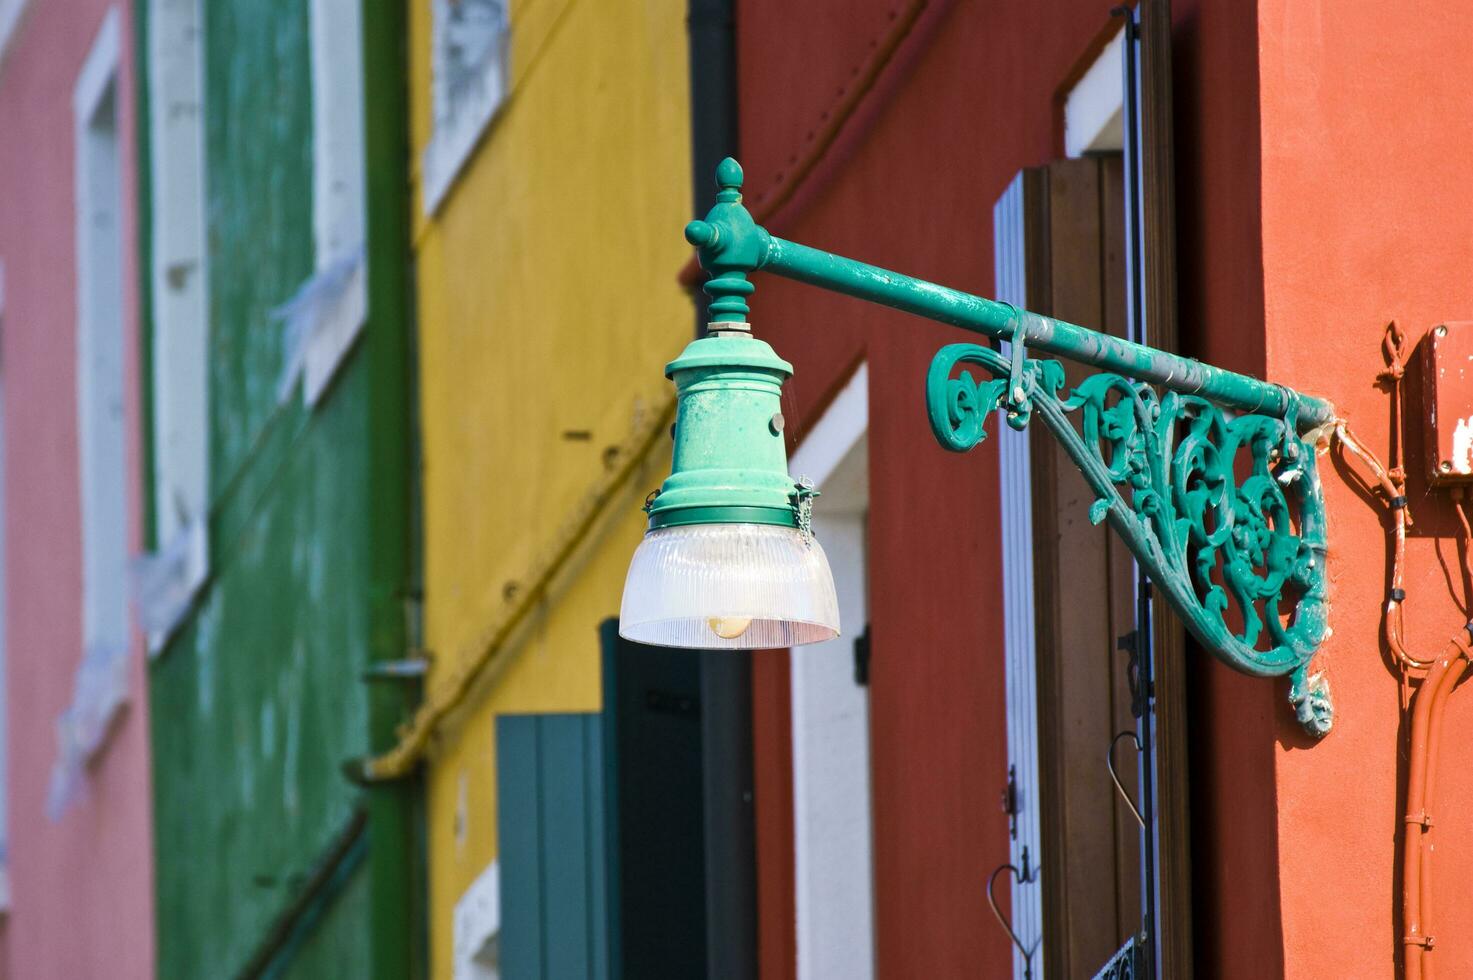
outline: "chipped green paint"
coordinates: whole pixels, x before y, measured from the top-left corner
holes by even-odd
[[[678,401],[672,471],[647,507],[651,529],[694,523],[735,522],[797,526],[798,490],[788,472],[780,409],[783,382],[792,374],[792,366],[777,356],[768,344],[736,328],[696,339],[665,370],[676,384]]]
[[[224,0],[204,4],[204,29],[207,232],[210,267],[210,467],[213,497],[217,499],[246,468],[260,433],[276,416],[276,390],[283,354],[282,331],[270,316],[314,271],[312,212],[313,150],[309,2],[298,0],[272,5],[268,11],[250,0]]]
[[[276,976],[414,976],[410,954],[418,909],[406,870],[415,831],[410,788],[389,801],[346,780],[340,766],[382,739],[402,705],[376,705],[361,677],[371,660],[403,657],[405,581],[411,549],[405,491],[384,488],[385,470],[407,468],[408,447],[408,414],[403,343],[407,334],[404,267],[383,286],[384,255],[369,250],[370,324],[315,410],[276,396],[284,356],[281,325],[270,316],[314,271],[309,0],[291,0],[265,13],[251,0],[214,0],[205,6],[205,105],[210,314],[211,577],[190,616],[149,669],[155,812],[158,972],[164,979],[235,975],[249,963],[269,962]],[[370,813],[369,848],[322,898],[304,902],[303,887],[353,820]],[[368,236],[375,236],[374,213],[408,208],[402,167],[372,195]],[[379,5],[365,4],[365,32],[386,19]],[[403,127],[402,115],[382,122]]]
[[[1291,676],[1290,700],[1305,731],[1319,737],[1329,732],[1334,715],[1324,678],[1307,674],[1308,662],[1328,632],[1325,569],[1326,530],[1313,435],[1300,436],[1335,420],[1333,405],[1290,389],[772,236],[741,205],[742,168],[729,158],[717,168],[718,204],[684,233],[711,276],[706,283],[713,331],[747,320],[750,275],[758,269],[1011,342],[1008,356],[975,344],[953,344],[938,352],[927,380],[927,404],[934,433],[945,449],[967,451],[984,439],[984,418],[1000,407],[1013,427],[1022,429],[1036,412],[1085,476],[1097,498],[1088,515],[1095,524],[1107,519],[1199,642],[1230,667],[1255,676]],[[1105,369],[1061,397],[1064,374],[1059,362],[1030,357],[1039,350]],[[979,365],[993,376],[979,383],[959,364]],[[1068,420],[1077,411],[1080,429]]]

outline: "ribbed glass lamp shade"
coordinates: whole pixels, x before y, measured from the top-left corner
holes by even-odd
[[[634,554],[625,584],[620,619],[620,635],[635,642],[669,647],[747,649],[780,648],[823,641],[838,636],[840,625],[837,598],[827,559],[817,540],[793,528],[760,524],[689,524],[649,531]]]

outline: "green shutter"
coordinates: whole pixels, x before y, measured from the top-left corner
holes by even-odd
[[[607,980],[609,971],[601,716],[594,714],[500,716],[497,721],[498,820],[502,903],[500,939],[501,975],[506,980],[581,978]]]
[[[618,639],[615,620],[602,626],[604,714],[503,715],[496,720],[501,919],[499,949],[503,980],[619,980],[624,977],[699,978],[707,975],[699,660],[687,652],[642,646]]]

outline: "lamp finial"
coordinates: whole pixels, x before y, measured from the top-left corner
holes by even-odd
[[[718,165],[716,171],[716,181],[719,189],[718,200],[724,203],[735,203],[740,201],[740,193],[743,181],[743,171],[739,163],[733,157],[726,157]]]

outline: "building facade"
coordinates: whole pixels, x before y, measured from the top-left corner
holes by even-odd
[[[1179,351],[1327,398],[1383,460],[1405,439],[1411,505],[1420,528],[1406,546],[1407,642],[1429,658],[1463,628],[1466,578],[1453,500],[1425,484],[1419,396],[1408,393],[1406,417],[1393,423],[1382,338],[1395,319],[1412,349],[1467,307],[1468,239],[1436,216],[1466,212],[1466,183],[1449,175],[1467,164],[1467,87],[1425,66],[1460,56],[1470,35],[1465,12],[1431,4],[1389,12],[1372,4],[1316,5],[1175,0],[1166,38],[1170,106],[1146,128],[1171,130]],[[1019,470],[1004,433],[964,459],[941,452],[928,432],[921,397],[930,355],[963,333],[760,274],[751,303],[755,330],[794,364],[795,476],[811,442],[860,410],[854,384],[867,389],[868,711],[873,939],[860,970],[888,976],[1006,975],[1023,967],[983,890],[995,870],[1000,911],[1050,974],[1091,975],[1131,932],[1124,890],[1080,914],[1090,883],[1049,877],[1093,860],[1079,851],[1033,853],[1039,876],[1021,884],[1016,834],[1042,809],[1045,841],[1061,807],[1009,751],[1018,706],[1009,683],[1011,628],[1026,619],[1043,663],[1047,584],[1038,579],[1039,607],[1009,606],[1010,579],[1089,545],[1088,495],[1021,554],[1010,549],[1009,498]],[[1121,55],[1099,75],[1122,28],[1106,6],[1086,3],[791,5],[756,0],[738,5],[740,138],[747,204],[773,234],[1112,331],[1110,290],[1081,306],[1082,289],[1119,263],[1120,212],[1097,181],[1121,143],[1121,119],[1106,112],[1085,138],[1069,130],[1099,77],[1109,78],[1120,109]],[[1400,907],[1408,694],[1380,635],[1388,591],[1390,510],[1338,451],[1320,460],[1330,530],[1331,635],[1316,659],[1336,699],[1335,730],[1315,743],[1295,723],[1285,684],[1240,676],[1191,647],[1178,706],[1186,761],[1174,852],[1191,897],[1163,915],[1194,976],[1398,976],[1407,942]],[[844,932],[822,921],[825,846],[802,828],[844,791],[815,788],[831,763],[805,756],[804,739],[824,733],[798,651],[754,663],[763,976],[827,976],[813,960],[852,963]],[[1469,971],[1467,864],[1473,852],[1444,837],[1435,844],[1436,968],[1451,975]],[[1134,822],[1107,780],[1112,728],[1101,727],[1086,738],[1070,786],[1103,785],[1090,821],[1104,825],[1103,861],[1140,867],[1108,838]],[[1052,290],[1023,290],[1006,258],[1032,264],[1002,216],[1040,185],[1047,189],[1043,229],[1052,231]],[[1068,671],[1118,677],[1127,660],[1102,629],[1060,654]],[[1465,810],[1473,784],[1443,764],[1437,779],[1436,821]],[[1064,627],[1092,617],[1114,599],[1078,588],[1065,596]],[[1462,730],[1473,708],[1450,699],[1445,731]],[[1082,824],[1058,838],[1073,846],[1093,833]],[[1035,458],[1033,527],[1041,519]],[[1076,491],[1061,478],[1054,504]],[[1103,920],[1108,939],[1085,935]]]
[[[4,775],[5,935],[0,970],[5,976],[151,976],[155,964],[148,702],[140,636],[130,623],[128,561],[141,542],[140,434],[134,127],[138,104],[130,19],[126,6],[106,2],[67,4],[8,2],[0,5],[0,251],[0,360],[3,364],[4,492]]]
[[[412,357],[408,343],[402,41],[400,13],[332,0],[277,5],[269,16],[252,4],[154,0],[136,9],[147,88],[143,240],[150,466],[143,475],[150,518],[148,553],[139,563],[139,615],[150,635],[155,834],[160,976],[406,976],[417,960],[418,913],[409,868],[417,853],[412,794],[366,788],[353,766],[398,721],[415,681],[381,662],[404,663],[413,645],[416,599],[409,503]]]
[[[610,702],[621,677],[613,629],[628,557],[643,528],[640,502],[668,461],[673,398],[651,365],[672,359],[692,334],[692,306],[676,274],[688,254],[676,233],[691,209],[689,63],[685,4],[482,1],[409,5],[415,234],[424,480],[426,707],[380,770],[392,778],[424,765],[429,875],[431,973],[443,977],[605,975],[615,962],[642,976],[656,951],[642,945],[666,919],[665,968],[681,975],[704,957],[697,675],[677,664],[649,664],[670,696],[669,730],[620,732]],[[655,766],[667,749],[669,804],[692,819],[665,839],[664,871],[654,871],[615,842],[634,805],[627,776],[636,760]],[[671,888],[660,911],[638,901],[640,873]],[[623,805],[605,801],[605,785],[626,788]]]
[[[1473,789],[1452,748],[1473,723],[1473,702],[1450,690],[1438,755],[1414,744],[1430,661],[1466,630],[1473,580],[1454,477],[1423,430],[1433,406],[1473,411],[1423,354],[1473,307],[1467,227],[1473,93],[1456,71],[1473,49],[1467,5],[1141,0],[1131,15],[1094,2],[485,0],[412,1],[0,0],[0,784],[0,977],[846,977],[1091,976],[1108,962],[1149,954],[1160,977],[1473,976],[1473,852],[1458,835]],[[774,234],[1321,395],[1372,453],[1407,470],[1386,494],[1342,439],[1321,456],[1332,630],[1312,668],[1335,699],[1334,731],[1316,742],[1296,724],[1287,682],[1235,674],[1186,639],[1115,537],[1089,520],[1095,495],[1044,432],[999,430],[968,457],[941,450],[925,418],[926,371],[939,347],[974,335],[765,274],[753,276],[752,329],[795,366],[777,421],[795,475],[821,487],[812,522],[833,568],[844,636],[794,651],[684,653],[619,639],[620,596],[649,493],[669,472],[675,403],[662,370],[704,326],[700,270],[679,231],[713,201],[712,170],[729,153],[742,161],[744,204]],[[1409,862],[1431,869],[1404,908]],[[1411,781],[1428,758],[1436,796]]]

